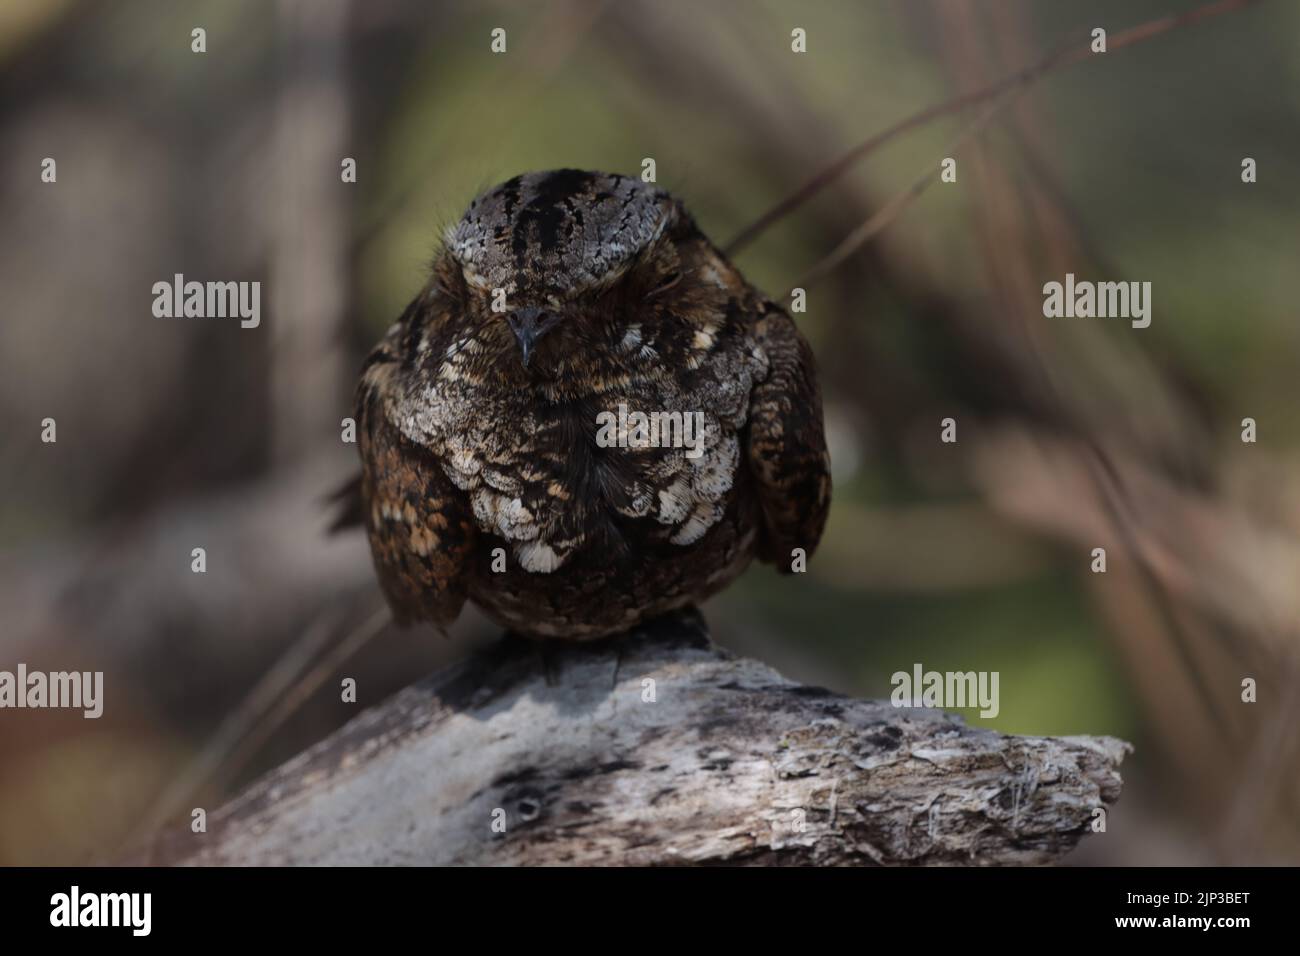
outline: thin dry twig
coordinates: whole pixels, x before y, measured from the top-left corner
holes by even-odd
[[[899,193],[839,243],[834,250],[807,270],[793,285],[805,286],[831,271],[886,228],[937,179],[934,168],[928,167],[908,188]],[[1016,96],[1009,90],[1003,97],[993,100],[961,133],[949,146],[945,155],[952,156],[981,131]]]
[[[274,705],[223,762],[219,779],[225,781],[237,774],[252,756],[256,755],[269,738],[316,692],[325,681],[383,630],[393,620],[386,603],[369,616],[337,643],[275,701]]]
[[[924,126],[941,117],[962,111],[1017,87],[1028,87],[1047,74],[1089,58],[1093,55],[1089,44],[1073,41],[1056,49],[1035,63],[991,85],[927,108],[862,141],[812,177],[793,193],[773,206],[731,240],[723,250],[728,255],[734,255],[755,240],[772,225],[787,216],[841,176],[863,158],[904,133]],[[1259,0],[1220,0],[1186,12],[1153,20],[1114,35],[1107,40],[1107,51],[1111,52],[1145,41],[1174,29],[1249,6]]]
[[[135,842],[164,825],[207,781],[259,717],[272,707],[277,699],[312,659],[322,652],[336,624],[336,613],[328,612],[317,616],[300,636],[262,677],[236,708],[221,723],[198,754],[178,776],[174,778],[156,801],[127,842]]]
[[[165,790],[126,843],[136,844],[164,826],[201,788],[218,778],[229,779],[335,670],[382,630],[391,617],[384,606],[347,634],[331,650],[325,651],[337,628],[339,612],[333,609],[317,617],[265,674],[212,735],[199,753]]]

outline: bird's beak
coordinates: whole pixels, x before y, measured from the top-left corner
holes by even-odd
[[[558,316],[554,313],[538,307],[524,307],[509,314],[508,321],[520,347],[522,364],[527,368],[537,343],[558,322]]]

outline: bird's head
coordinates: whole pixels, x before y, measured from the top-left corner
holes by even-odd
[[[666,313],[651,304],[679,282],[683,271],[676,244],[686,237],[699,236],[693,222],[678,202],[652,184],[620,175],[565,169],[519,175],[479,195],[446,237],[445,258],[462,284],[465,312],[475,323],[488,353],[486,359],[523,372],[534,380],[556,380],[577,369],[614,368],[654,359],[654,350],[643,348]]]

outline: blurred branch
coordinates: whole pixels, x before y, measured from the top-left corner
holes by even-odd
[[[10,610],[0,647],[17,659],[39,647],[48,651],[59,647],[112,660],[122,680],[153,687],[152,703],[183,722],[197,718],[209,707],[224,711],[231,688],[247,686],[249,676],[267,665],[290,635],[298,634],[331,603],[350,608],[373,599],[377,588],[362,535],[326,535],[330,517],[322,503],[324,493],[355,460],[338,448],[256,482],[232,486],[222,494],[185,499],[84,535],[13,552],[0,561],[0,605]],[[198,546],[206,550],[206,572],[193,573],[191,551]],[[167,680],[150,680],[161,669]]]
[[[1093,55],[1089,44],[1071,40],[1031,65],[993,84],[925,109],[862,141],[804,183],[800,188],[765,212],[753,223],[735,236],[724,248],[726,255],[734,255],[750,244],[772,225],[789,215],[875,150],[906,132],[924,126],[941,117],[962,111],[1017,87],[1028,87],[1047,74],[1089,58]],[[1174,29],[1243,8],[1259,0],[1220,0],[1180,14],[1153,20],[1109,37],[1106,48],[1110,52],[1145,41]]]
[[[328,605],[263,675],[235,709],[222,722],[199,753],[180,774],[174,777],[127,843],[136,843],[158,830],[206,785],[214,784],[223,789],[276,730],[344,663],[380,632],[391,620],[386,608],[371,615],[340,640],[336,635],[343,607]]]
[[[934,167],[928,167],[908,188],[900,192],[845,238],[826,256],[814,264],[792,285],[797,287],[809,285],[837,267],[887,227],[931,185],[939,179]],[[969,141],[977,135],[1011,100],[1010,93],[992,101],[960,134],[945,150],[945,157],[953,156]]]
[[[992,505],[1010,516],[1035,525],[1083,546],[1125,550],[1125,536],[1131,534],[1133,557],[1148,567],[1163,588],[1230,624],[1276,660],[1285,657],[1297,643],[1300,599],[1293,582],[1300,579],[1300,543],[1293,536],[1257,525],[1231,503],[1179,488],[1135,459],[1110,449],[1107,454],[1123,491],[1124,513],[1116,516],[1091,464],[1096,452],[1091,446],[1028,430],[1004,429],[989,435],[972,455],[972,474]]]
[[[348,154],[349,102],[343,62],[348,0],[279,0],[279,20],[288,66],[276,113],[275,156],[279,180],[277,214],[270,220],[273,305],[272,338],[272,448],[279,461],[291,460],[339,427],[338,413],[350,390],[346,345],[347,270],[347,216],[340,164]]]

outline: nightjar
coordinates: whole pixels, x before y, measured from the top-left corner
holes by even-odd
[[[582,640],[624,631],[646,618],[702,600],[732,582],[755,556],[789,573],[798,548],[811,557],[823,530],[831,493],[820,397],[810,348],[784,310],[753,287],[702,233],[682,204],[650,183],[619,175],[564,169],[517,176],[480,195],[446,236],[428,282],[367,358],[357,392],[361,509],[382,587],[399,623],[426,620],[443,629],[470,598],[493,620],[525,636]]]

